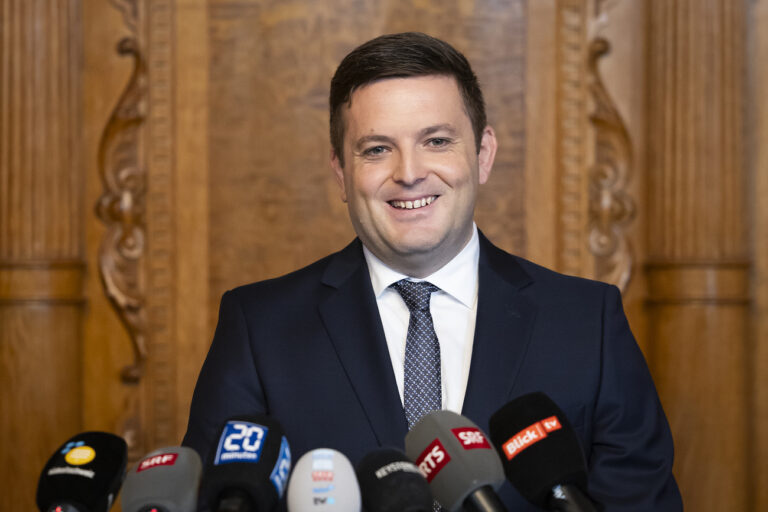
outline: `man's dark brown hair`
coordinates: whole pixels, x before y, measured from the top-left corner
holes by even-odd
[[[350,100],[352,93],[358,88],[381,79],[441,75],[454,77],[461,93],[466,112],[472,124],[477,150],[479,151],[482,134],[486,124],[485,104],[477,78],[465,57],[446,42],[422,33],[408,32],[380,36],[361,45],[346,56],[339,65],[331,81],[330,96],[330,135],[332,147],[342,166],[344,165],[343,152],[344,124],[342,109]]]

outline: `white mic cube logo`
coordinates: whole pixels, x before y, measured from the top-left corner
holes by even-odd
[[[220,437],[214,462],[215,465],[233,462],[258,462],[261,452],[263,446],[263,442],[268,431],[267,427],[254,423],[243,421],[232,420],[227,423]]]

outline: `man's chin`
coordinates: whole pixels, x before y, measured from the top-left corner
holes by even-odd
[[[420,240],[400,244],[394,247],[393,254],[397,260],[412,268],[418,268],[431,267],[437,263],[441,266],[446,262],[442,261],[445,257],[446,248],[439,241],[431,240]]]
[[[431,255],[435,255],[441,251],[441,240],[436,237],[411,237],[399,240],[391,245],[393,252],[402,258],[415,257],[427,257]]]

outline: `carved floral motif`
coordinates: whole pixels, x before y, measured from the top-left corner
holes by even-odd
[[[129,460],[134,461],[144,454],[140,390],[137,385],[142,378],[147,358],[146,255],[146,170],[143,164],[142,128],[146,115],[146,66],[136,38],[127,36],[118,43],[117,51],[121,55],[131,56],[135,62],[129,81],[106,125],[99,145],[98,166],[104,191],[96,205],[96,214],[107,227],[99,251],[99,268],[105,292],[129,334],[134,354],[134,361],[124,367],[121,373],[122,382],[130,386],[118,428],[120,435],[127,441]]]
[[[617,285],[624,292],[632,276],[633,252],[626,231],[636,212],[635,201],[626,193],[631,176],[631,142],[627,129],[602,80],[598,68],[598,60],[610,50],[610,44],[603,38],[598,38],[590,42],[588,68],[590,90],[594,103],[594,111],[589,118],[595,129],[595,159],[589,175],[589,249],[595,257],[595,278]]]
[[[125,382],[139,382],[147,355],[145,338],[146,334],[145,284],[144,271],[146,218],[145,214],[146,172],[142,165],[140,157],[140,129],[145,117],[144,92],[145,66],[135,38],[123,38],[118,45],[118,52],[122,55],[131,55],[134,59],[134,69],[130,80],[107,124],[100,143],[98,161],[104,191],[96,206],[96,213],[108,228],[100,247],[99,262],[102,280],[108,296],[129,333],[134,346],[135,361],[124,368],[122,375]]]
[[[126,25],[134,34],[137,33],[136,27],[138,18],[138,4],[139,0],[108,0],[113,6],[123,14],[123,19]]]

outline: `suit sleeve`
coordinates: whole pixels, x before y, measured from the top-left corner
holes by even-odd
[[[266,414],[267,408],[259,378],[257,373],[246,321],[242,307],[235,293],[231,291],[223,295],[220,305],[219,317],[213,340],[197,381],[191,404],[188,426],[182,445],[191,447],[197,451],[204,463],[223,423],[232,416],[241,415]]]
[[[610,286],[604,296],[603,319],[603,332],[600,383],[594,412],[592,443],[589,458],[589,488],[591,495],[605,506],[606,511],[643,511],[670,512],[683,510],[679,491],[672,473],[673,445],[670,429],[644,358],[633,337],[623,310],[620,295],[617,288]]]

